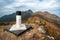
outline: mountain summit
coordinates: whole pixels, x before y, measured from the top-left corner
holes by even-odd
[[[28,31],[22,35],[21,35],[18,37],[8,32],[2,30],[6,27],[8,27],[12,25],[15,24],[15,19],[14,19],[16,15],[15,13],[8,15],[6,15],[0,18],[1,20],[1,21],[0,25],[4,24],[2,25],[4,26],[0,26],[0,38],[2,40],[18,40],[16,39],[21,40],[60,40],[60,27],[59,29],[60,25],[60,18],[57,16],[53,14],[51,14],[48,12],[47,11],[43,12],[39,11],[34,13],[30,10],[26,11],[22,11],[22,23],[24,23],[26,25],[32,26],[34,28],[32,30]],[[9,26],[5,26],[5,25],[9,25]],[[3,22],[5,23],[2,23]],[[3,37],[2,38],[2,36],[3,36]]]

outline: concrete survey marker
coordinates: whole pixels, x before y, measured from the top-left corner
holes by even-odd
[[[21,11],[17,11],[16,14],[16,24],[11,26],[12,27],[9,27],[5,28],[5,30],[10,32],[16,35],[18,35],[22,34],[27,31],[31,29],[32,29],[32,27],[24,24],[21,24]]]

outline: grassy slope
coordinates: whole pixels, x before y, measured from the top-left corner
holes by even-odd
[[[46,21],[39,17],[32,17],[27,20],[29,21],[24,21],[25,24],[27,24],[31,25],[34,29],[27,32],[22,35],[18,36],[14,35],[13,34],[3,30],[5,29],[4,28],[8,27],[6,26],[0,26],[0,40],[52,40],[52,39],[47,38],[46,35],[49,35],[54,37],[55,39],[56,40],[60,40],[60,28],[59,28],[52,23]],[[41,22],[41,25],[45,26],[46,33],[44,34],[43,34],[40,32],[38,30],[39,25],[36,23],[36,20],[40,20],[38,21]],[[46,37],[43,39],[42,38],[42,37]],[[11,22],[10,25],[12,24]],[[9,26],[9,25],[8,24],[8,26]],[[30,34],[31,34],[31,35],[30,36]]]

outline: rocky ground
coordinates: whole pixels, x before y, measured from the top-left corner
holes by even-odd
[[[55,40],[53,36],[51,36],[47,35],[45,29],[43,25],[39,25],[36,23],[34,24],[29,24],[32,25],[33,29],[30,30],[21,35],[17,36],[9,32],[5,31],[4,32],[4,28],[8,27],[10,25],[6,26],[0,26],[0,40]]]
[[[25,24],[33,27],[34,28],[30,30],[21,35],[17,36],[9,32],[3,30],[5,29],[5,28],[13,25],[15,23],[8,23],[11,25],[1,26],[0,27],[0,40],[60,40],[60,28],[59,28],[55,25],[52,23],[48,22],[44,20],[39,17],[31,17],[33,18],[29,18],[28,21],[22,21],[24,22],[21,22]]]

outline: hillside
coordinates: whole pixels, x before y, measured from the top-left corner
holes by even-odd
[[[27,18],[27,20],[23,20],[22,23],[28,25],[32,26],[34,28],[26,32],[23,34],[19,36],[17,36],[9,32],[6,31],[4,31],[4,28],[9,27],[9,26],[12,26],[12,24],[15,24],[15,22],[10,22],[9,25],[0,26],[0,40],[60,40],[60,28],[59,29],[57,25],[55,25],[55,22],[52,21],[55,20],[57,21],[57,19],[60,20],[59,17],[56,16],[56,15],[53,15],[47,12],[44,13],[44,12],[35,12],[35,13],[31,14],[31,16],[29,18]],[[49,19],[52,19],[50,22]],[[53,18],[57,18],[57,19],[53,19]],[[50,18],[48,19],[48,18]],[[60,23],[60,22],[59,23]]]
[[[52,23],[50,23],[46,21],[39,17],[35,16],[34,17],[30,17],[27,21],[24,22],[24,24],[29,25],[33,27],[33,29],[31,29],[31,30],[26,32],[23,34],[19,36],[17,36],[9,32],[5,31],[4,32],[4,28],[9,27],[7,26],[12,26],[10,25],[4,26],[0,26],[0,40],[60,40],[60,28],[59,28]]]
[[[46,11],[45,12],[41,12],[37,11],[39,12],[35,12],[33,15],[38,16],[49,22],[53,23],[59,27],[60,27],[60,18],[54,14],[52,14]],[[35,15],[35,14],[36,14],[37,15]]]
[[[38,11],[34,13],[33,14],[32,10],[28,10],[26,11],[22,11],[22,20],[26,20],[33,15],[37,16],[38,16],[49,22],[53,23],[59,27],[60,27],[60,18],[54,14],[52,14],[46,11],[44,12]],[[16,14],[15,13],[11,13],[13,14],[6,15],[0,18],[0,22],[12,22],[16,20]],[[37,15],[35,15],[35,14],[36,14]]]

